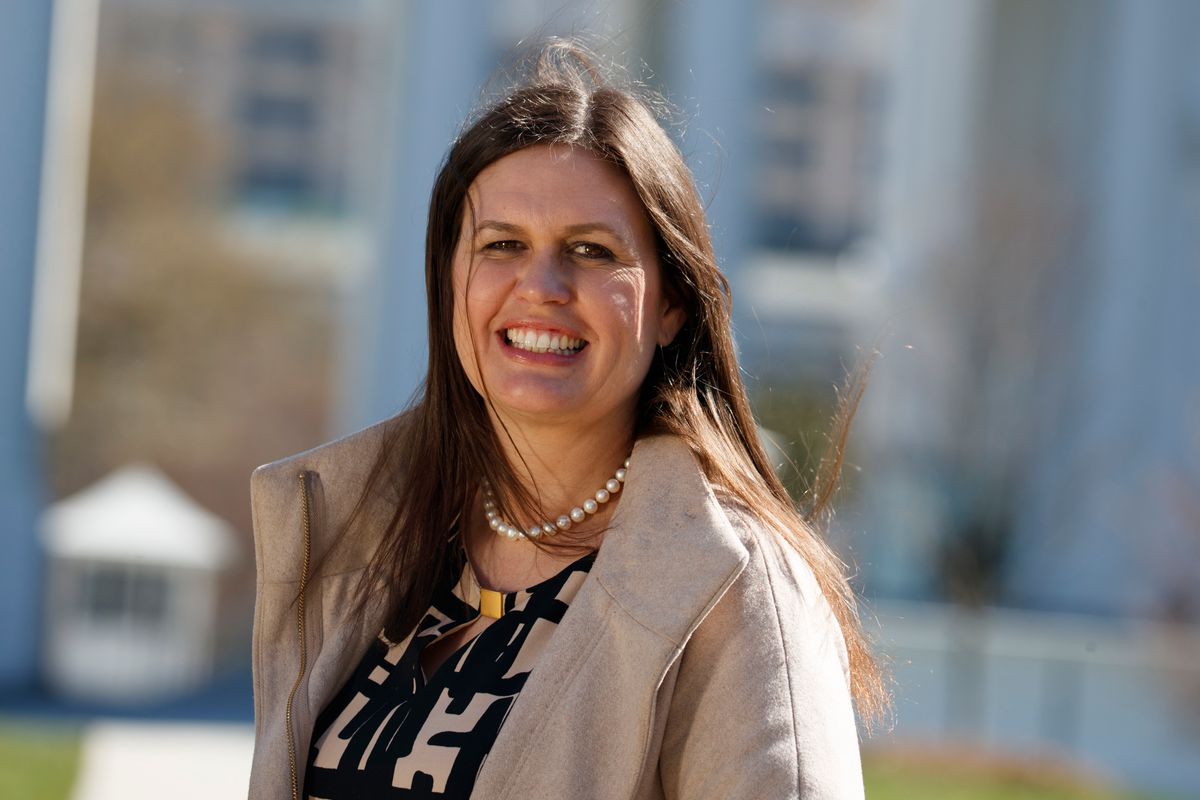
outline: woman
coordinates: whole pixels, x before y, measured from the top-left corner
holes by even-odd
[[[600,78],[591,61],[572,44],[550,43],[529,80],[479,116],[454,143],[432,191],[426,245],[430,364],[422,395],[409,411],[338,441],[257,469],[251,481],[259,574],[254,646],[256,734],[251,797],[734,798],[862,796],[852,698],[868,717],[885,701],[840,564],[791,505],[759,442],[735,361],[726,284],[715,263],[702,207],[687,167],[645,102]]]

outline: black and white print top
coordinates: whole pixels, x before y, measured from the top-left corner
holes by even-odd
[[[404,641],[390,645],[382,636],[373,643],[345,685],[316,719],[306,773],[304,796],[318,800],[347,800],[351,798],[468,798],[480,768],[527,677],[592,566],[594,553],[572,562],[554,576],[527,589],[503,595],[505,613],[455,651],[427,678],[419,660],[426,645],[478,618],[479,586],[468,563],[460,579],[442,586],[423,619]]]

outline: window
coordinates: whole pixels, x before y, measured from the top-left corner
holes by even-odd
[[[319,63],[324,57],[324,50],[319,32],[315,29],[295,28],[266,28],[256,32],[251,36],[247,47],[248,53],[253,60],[264,62],[284,62],[299,65],[313,65]]]
[[[146,628],[157,628],[166,624],[169,590],[166,574],[161,569],[122,564],[86,564],[80,571],[79,611],[82,618],[90,623],[107,626],[130,625]]]
[[[254,128],[266,128],[271,127],[305,131],[313,126],[315,118],[313,103],[308,97],[291,97],[258,93],[247,95],[243,104],[242,117],[246,124]]]
[[[888,22],[882,4],[831,2],[796,3],[780,0],[768,2],[759,29],[756,113],[756,164],[754,181],[757,245],[768,250],[833,256],[847,249],[870,231],[879,178],[875,168],[877,141],[883,124],[880,96],[887,63],[886,37],[881,34]]]

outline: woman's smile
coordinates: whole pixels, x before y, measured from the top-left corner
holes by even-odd
[[[563,357],[563,363],[567,363],[587,346],[587,341],[567,331],[535,325],[505,325],[499,335],[509,347],[527,354],[545,354]],[[559,363],[552,360],[546,363]]]
[[[533,327],[515,326],[506,328],[501,332],[504,342],[514,348],[526,353],[550,354],[569,358],[579,354],[586,345],[584,339],[552,329],[550,330]]]

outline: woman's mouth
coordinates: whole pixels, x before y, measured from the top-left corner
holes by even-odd
[[[510,328],[505,330],[505,340],[515,348],[534,353],[547,353],[564,356],[574,355],[586,346],[587,342],[582,339],[569,336],[562,334],[528,328]]]

